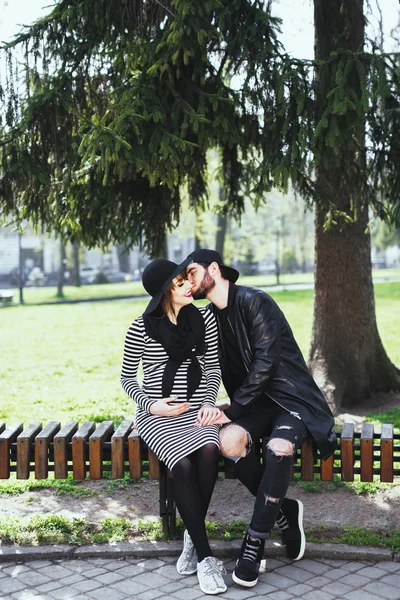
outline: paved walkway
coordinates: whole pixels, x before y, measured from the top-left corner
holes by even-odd
[[[154,600],[158,598],[177,600],[193,600],[209,598],[200,592],[196,576],[184,577],[178,575],[175,568],[176,556],[163,556],[159,558],[137,558],[127,557],[119,558],[111,555],[103,558],[42,558],[20,562],[14,561],[0,562],[0,600],[68,600],[121,600],[131,598],[138,600]],[[232,600],[248,600],[266,598],[274,600],[339,600],[400,600],[400,562],[391,561],[319,559],[306,558],[296,563],[282,557],[263,560],[262,571],[258,584],[252,589],[245,589],[233,584],[230,576],[235,562],[231,559],[223,559],[228,574],[225,578],[229,590],[217,597]]]

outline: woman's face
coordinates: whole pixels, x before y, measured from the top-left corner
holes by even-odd
[[[179,309],[193,302],[193,298],[191,290],[193,285],[188,279],[183,279],[182,277],[178,277],[173,280],[173,286],[171,290],[171,299],[175,309]]]

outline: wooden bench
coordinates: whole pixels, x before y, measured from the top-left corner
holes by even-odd
[[[12,302],[14,294],[14,292],[10,290],[0,290],[0,303],[7,304]]]
[[[0,421],[0,479],[9,479],[12,473],[16,473],[17,479],[28,479],[33,472],[36,479],[46,479],[52,472],[55,479],[65,479],[71,474],[75,480],[93,479],[97,480],[107,476],[114,479],[123,478],[126,472],[131,479],[139,479],[147,475],[150,479],[159,480],[160,510],[164,531],[174,532],[176,525],[176,508],[172,492],[172,476],[164,464],[159,462],[156,456],[140,439],[132,421],[125,420],[115,429],[113,421],[105,421],[98,424],[90,420],[80,425],[74,421],[61,426],[59,422],[53,421],[44,426],[38,421],[25,426],[20,422],[8,427]],[[353,424],[345,424],[337,431],[338,439],[337,448],[333,456],[323,462],[310,440],[306,440],[296,455],[292,474],[299,474],[302,481],[311,481],[318,479],[324,481],[332,481],[335,474],[339,474],[342,481],[354,481],[357,475],[361,481],[370,482],[376,477],[382,482],[393,482],[395,477],[400,477],[400,434],[394,433],[392,424],[383,424],[380,432],[375,432],[373,424],[363,424],[361,432],[355,432]],[[219,472],[226,478],[235,478],[233,468],[221,457],[219,463]],[[254,444],[254,450],[262,460],[267,439],[265,438]]]

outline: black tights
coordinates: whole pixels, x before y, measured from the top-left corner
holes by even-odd
[[[198,555],[199,562],[208,556],[212,556],[205,529],[205,519],[218,473],[218,448],[213,442],[203,446],[178,462],[172,469],[175,501],[181,517],[188,531]]]

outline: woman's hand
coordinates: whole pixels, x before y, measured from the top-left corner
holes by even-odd
[[[195,423],[196,426],[208,425],[213,424],[219,418],[221,414],[221,410],[217,407],[206,404],[200,408]]]
[[[176,397],[170,397],[168,398],[164,398],[155,402],[150,406],[149,410],[151,414],[159,416],[166,416],[168,417],[177,416],[187,411],[189,407],[189,402],[179,402],[178,404]],[[168,403],[173,403],[171,402],[177,403],[172,406]]]

